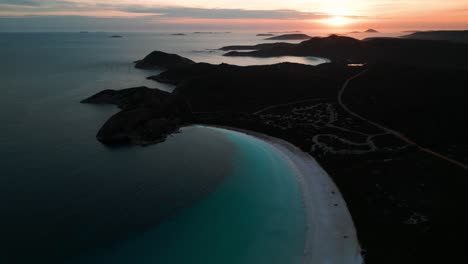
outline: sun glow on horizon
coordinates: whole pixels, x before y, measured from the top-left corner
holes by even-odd
[[[332,16],[332,17],[320,20],[321,23],[331,26],[338,27],[344,26],[352,23],[353,21],[353,19],[347,17],[341,16]]]

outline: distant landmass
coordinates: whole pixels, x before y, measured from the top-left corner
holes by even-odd
[[[170,35],[174,36],[184,36],[187,34],[181,33],[175,33]]]
[[[286,34],[284,35],[276,36],[269,38],[265,39],[268,40],[301,40],[313,38],[311,36],[304,34]]]
[[[276,36],[274,34],[266,33],[267,34],[264,33],[262,34],[258,34],[255,36]]]
[[[267,33],[277,34],[281,34],[296,33],[301,33],[301,31],[296,30],[294,31],[281,31],[273,32],[269,32]]]
[[[293,45],[292,43],[278,42],[276,43],[266,43],[254,45],[240,45],[226,46],[219,49],[225,51],[240,50],[258,50],[272,48],[288,47]]]
[[[211,32],[207,32],[201,31],[203,32],[192,32],[195,34],[229,34],[232,32],[213,32],[209,31]]]
[[[353,31],[349,33],[356,33],[354,34],[361,33],[378,33],[380,32],[374,29],[369,29],[367,30],[362,32],[360,31]]]
[[[120,35],[114,35],[110,36],[110,38],[122,38],[122,36]]]
[[[468,43],[468,30],[461,30],[459,31],[418,31],[408,35],[401,36],[401,38],[411,39],[434,40],[442,40],[463,43]]]
[[[468,68],[468,60],[459,54],[468,54],[468,45],[457,43],[414,39],[390,38],[372,38],[360,40],[344,36],[332,35],[324,38],[320,37],[315,37],[297,44],[286,45],[282,44],[273,44],[269,46],[257,46],[262,48],[254,51],[246,52],[232,51],[225,54],[225,56],[269,57],[288,56],[311,56],[328,58],[336,62],[358,63],[383,61],[416,65],[420,65],[457,68]],[[251,50],[253,46],[247,45]],[[242,48],[238,46],[239,51]]]

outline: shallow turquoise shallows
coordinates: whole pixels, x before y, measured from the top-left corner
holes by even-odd
[[[300,262],[304,244],[304,212],[298,183],[290,164],[283,158],[279,152],[266,142],[242,133],[216,128],[205,128],[220,131],[237,147],[233,160],[234,168],[221,185],[209,196],[165,221],[160,225],[142,235],[116,244],[112,247],[100,250],[78,260],[79,263],[169,263],[173,264],[194,263],[256,264],[265,263],[291,264]]]

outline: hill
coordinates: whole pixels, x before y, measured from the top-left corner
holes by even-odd
[[[412,34],[401,36],[401,38],[412,39],[434,40],[444,40],[448,41],[464,43],[468,43],[468,30],[462,30],[460,31],[420,31],[412,33]]]

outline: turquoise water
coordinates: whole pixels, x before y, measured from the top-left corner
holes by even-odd
[[[110,248],[129,239],[152,233],[160,224],[169,225],[168,218],[184,208],[197,211],[190,223],[209,222],[214,216],[227,222],[225,231],[255,227],[244,223],[252,223],[258,226],[260,222],[275,219],[271,212],[260,210],[269,195],[265,187],[275,183],[266,180],[268,172],[267,158],[278,159],[259,143],[248,144],[221,131],[199,127],[185,128],[182,133],[172,136],[165,142],[154,146],[109,148],[99,143],[94,137],[101,126],[117,109],[113,106],[98,106],[79,104],[80,100],[104,89],[119,89],[143,85],[172,90],[144,78],[157,72],[134,69],[132,61],[141,58],[154,49],[178,53],[200,61],[223,62],[222,53],[205,50],[235,43],[257,44],[262,39],[252,39],[252,34],[207,35],[187,36],[181,39],[167,34],[123,34],[123,39],[111,39],[104,33],[62,33],[6,34],[0,33],[0,212],[0,263],[62,263],[78,255],[86,254],[100,248]],[[226,201],[226,210],[219,206],[213,217],[194,204],[215,191],[221,202],[223,193],[235,192],[239,200]],[[178,234],[169,226],[166,235],[173,237],[171,246],[187,250],[196,245],[195,240]],[[251,175],[255,171],[263,171],[252,185],[228,184],[237,188],[220,191],[217,187],[228,183],[229,179],[243,181],[241,169],[245,170],[245,175]],[[266,234],[259,232],[257,245],[264,243],[264,248],[252,245],[252,252],[258,252],[259,258],[269,245]],[[234,213],[244,211],[243,219],[231,217]],[[218,249],[230,259],[237,247],[231,253]],[[238,240],[251,241],[239,232]],[[237,58],[239,63],[255,63],[260,61],[247,61]],[[271,236],[282,233],[272,227]],[[221,239],[212,235],[213,242]],[[166,252],[163,245],[158,252]],[[240,177],[234,177],[233,168]],[[273,200],[281,205],[283,200]],[[239,151],[241,147],[251,151]],[[158,248],[148,244],[153,250]]]
[[[290,164],[270,145],[260,140],[244,134],[226,130],[216,129],[224,134],[235,146],[232,171],[227,175],[224,181],[214,192],[191,207],[164,221],[161,225],[133,238],[106,249],[96,251],[74,263],[201,263],[250,264],[266,263],[300,263],[304,245],[304,215],[298,183]]]

